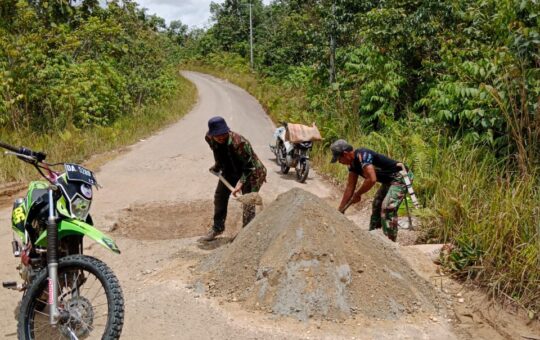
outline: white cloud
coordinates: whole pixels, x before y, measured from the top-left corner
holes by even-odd
[[[209,7],[212,0],[137,0],[141,8],[147,8],[149,14],[155,14],[165,19],[167,24],[174,20],[181,20],[182,22],[190,27],[204,27],[209,25],[210,14]]]
[[[191,28],[203,28],[211,26],[210,15],[210,3],[213,1],[219,3],[223,2],[223,0],[134,0],[139,6],[139,8],[146,8],[148,14],[154,14],[166,20],[167,25],[174,20],[180,20]],[[99,0],[100,4],[105,7],[107,0]],[[263,0],[263,3],[267,5],[274,0]]]
[[[191,28],[196,27],[201,28],[210,26],[210,4],[213,0],[136,0],[140,8],[147,8],[149,14],[154,14],[165,19],[168,25],[173,20],[181,20],[183,24],[187,24]],[[263,3],[268,4],[271,0],[264,0]],[[214,2],[223,2],[214,0]]]

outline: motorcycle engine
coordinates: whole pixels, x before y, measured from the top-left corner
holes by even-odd
[[[294,166],[292,165],[293,161],[293,158],[291,154],[287,154],[286,159],[286,164],[290,166]]]
[[[19,274],[22,279],[25,283],[29,283],[33,281],[39,270],[40,269],[34,269],[31,265],[25,266],[21,262],[17,268],[19,270]]]
[[[287,164],[291,167],[296,167],[298,163],[298,157],[294,156],[294,155],[292,156],[288,155],[287,158]]]

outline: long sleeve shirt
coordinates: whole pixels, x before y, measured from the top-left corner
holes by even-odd
[[[218,143],[209,136],[205,136],[206,141],[212,150],[214,155],[216,170],[221,170],[225,176],[226,174],[240,176],[240,181],[244,184],[247,180],[260,182],[264,181],[266,176],[266,169],[255,153],[249,141],[239,134],[230,130],[229,136],[226,142],[222,144]]]

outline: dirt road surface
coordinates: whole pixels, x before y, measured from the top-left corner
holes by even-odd
[[[296,183],[293,169],[289,175],[281,175],[268,146],[275,127],[258,102],[244,91],[225,81],[194,72],[184,72],[185,76],[197,85],[199,96],[198,103],[191,112],[179,121],[146,140],[142,140],[102,167],[97,173],[98,182],[104,187],[95,193],[92,211],[95,223],[101,230],[110,231],[122,251],[120,256],[109,253],[90,241],[85,244],[86,252],[94,255],[108,263],[120,279],[126,302],[126,311],[123,338],[128,339],[337,339],[394,339],[398,338],[421,339],[447,339],[462,338],[447,321],[451,315],[436,316],[432,319],[383,320],[358,318],[342,323],[327,321],[302,322],[265,313],[242,310],[235,301],[223,301],[206,296],[203,289],[189,282],[190,270],[198,259],[220,245],[204,246],[196,241],[198,236],[206,232],[211,222],[213,193],[217,180],[207,170],[213,163],[212,154],[204,140],[208,119],[215,115],[222,115],[233,130],[247,137],[268,170],[268,178],[260,193],[267,205],[277,196],[293,187],[301,187],[336,206],[340,193],[313,170],[305,184]],[[11,255],[9,226],[10,206],[0,209],[0,276],[3,281],[19,279],[15,269],[18,261]],[[16,326],[13,311],[21,294],[3,289],[0,293],[0,338],[16,339]],[[233,235],[239,229],[241,217],[239,204],[232,201],[225,237]],[[348,212],[348,216],[355,221],[366,221],[366,209]]]

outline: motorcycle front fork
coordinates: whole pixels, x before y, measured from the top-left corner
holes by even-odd
[[[57,254],[58,244],[58,239],[57,218],[55,212],[53,193],[53,186],[48,189],[49,210],[49,214],[47,222],[47,256],[48,278],[48,301],[50,313],[49,314],[49,321],[51,325],[57,325],[60,315],[58,308],[58,258]]]

